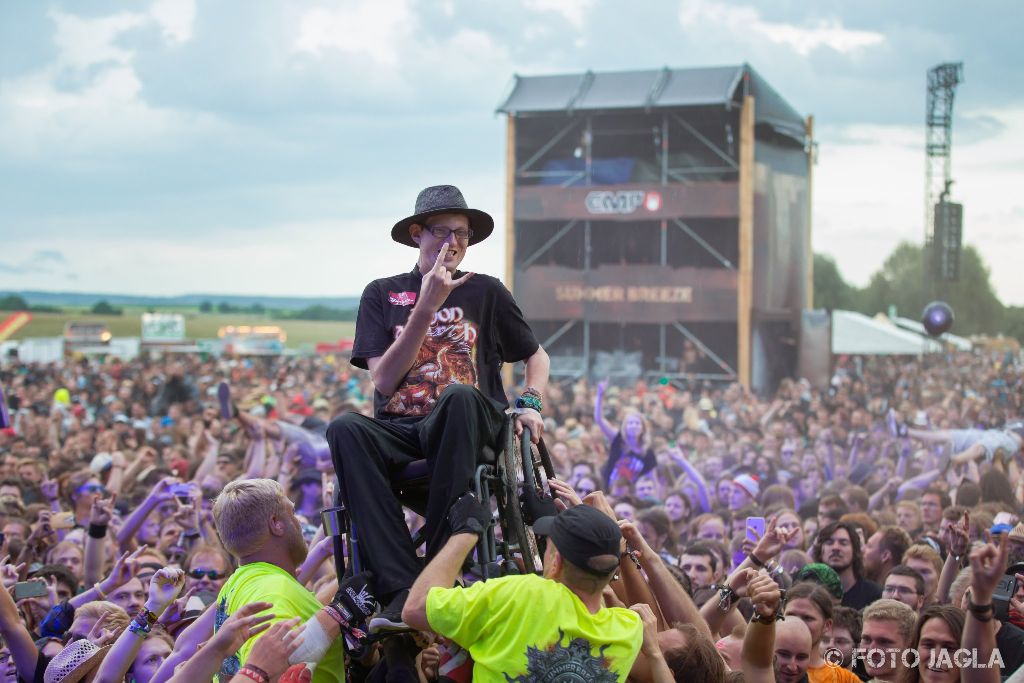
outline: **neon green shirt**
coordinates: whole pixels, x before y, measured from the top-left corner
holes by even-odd
[[[621,608],[605,608],[593,615],[565,584],[531,575],[505,577],[477,583],[468,588],[432,588],[427,595],[427,618],[432,629],[468,650],[474,661],[474,682],[518,683],[566,680],[562,675],[576,675],[576,679],[597,683],[625,682],[642,643],[642,623],[637,613]]]
[[[299,616],[305,623],[323,607],[314,595],[283,569],[270,563],[256,562],[239,567],[225,583],[217,597],[216,631],[230,615],[245,605],[253,602],[266,601],[274,603],[271,610],[276,616],[272,623]],[[333,683],[343,681],[344,664],[342,638],[337,638],[314,671],[312,683]],[[247,640],[235,656],[224,660],[219,678],[224,683],[244,664],[261,633]]]

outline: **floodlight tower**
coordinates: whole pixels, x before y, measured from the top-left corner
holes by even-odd
[[[926,186],[925,209],[925,255],[931,264],[936,251],[933,246],[944,249],[946,245],[935,245],[936,235],[936,204],[941,201],[948,202],[951,183],[952,117],[956,86],[963,81],[963,62],[941,64],[929,70],[927,76],[926,130]],[[937,279],[958,279],[939,275]],[[925,271],[936,272],[926,266]],[[959,243],[955,249],[959,252]]]

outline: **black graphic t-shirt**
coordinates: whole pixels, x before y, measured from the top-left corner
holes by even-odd
[[[526,360],[540,347],[508,289],[494,277],[476,274],[463,285],[455,289],[434,316],[415,361],[395,393],[388,397],[375,391],[375,413],[378,418],[414,417],[428,414],[445,388],[451,384],[475,385],[485,395],[503,405],[507,403],[500,377],[502,363]],[[382,355],[400,335],[417,300],[421,285],[421,276],[417,266],[409,273],[374,280],[365,289],[360,300],[351,363],[357,367],[368,370],[367,360]],[[463,273],[457,270],[453,278],[461,277]]]
[[[654,469],[657,464],[656,456],[652,448],[647,448],[642,458],[634,452],[627,452],[624,438],[620,431],[615,437],[610,446],[608,458],[602,470],[602,476],[607,491],[611,489],[617,479],[621,478],[633,483],[641,476]]]

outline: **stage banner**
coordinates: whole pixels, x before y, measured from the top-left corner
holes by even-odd
[[[597,322],[670,323],[676,321],[711,322],[735,322],[737,317],[737,273],[733,270],[697,268],[675,268],[651,265],[607,265],[588,271],[556,266],[534,266],[524,271],[518,269],[515,276],[515,295],[528,320],[555,320],[584,319]]]
[[[738,184],[734,182],[696,182],[689,184],[630,184],[607,186],[568,187],[540,186],[517,187],[515,194],[515,220],[572,220],[630,221],[681,218],[736,218],[738,214]]]

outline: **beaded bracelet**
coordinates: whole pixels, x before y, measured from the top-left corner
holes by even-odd
[[[539,397],[532,394],[524,394],[515,401],[515,407],[520,409],[527,408],[535,410],[538,412],[542,412],[543,403]]]

